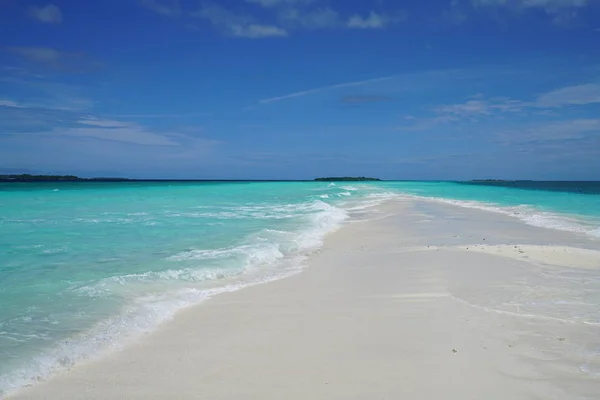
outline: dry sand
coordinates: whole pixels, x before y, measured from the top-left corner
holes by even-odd
[[[17,394],[14,399],[117,399],[121,398],[262,399],[600,399],[600,354],[594,353],[600,346],[597,306],[589,305],[600,283],[599,243],[580,236],[524,225],[520,221],[486,212],[412,201],[395,201],[356,216],[354,221],[328,237],[323,249],[310,257],[306,271],[289,278],[221,295],[182,312],[156,332],[112,355],[80,366]]]

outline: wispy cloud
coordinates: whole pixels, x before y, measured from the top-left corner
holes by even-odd
[[[80,111],[88,109],[95,105],[93,101],[82,94],[82,88],[72,85],[62,83],[43,80],[26,80],[17,78],[8,77],[4,78],[0,78],[0,82],[8,86],[15,88],[19,91],[25,90],[30,94],[28,98],[24,100],[20,98],[5,99],[5,106],[16,108],[46,109],[51,110],[76,111]]]
[[[14,53],[22,57],[31,61],[42,63],[53,64],[58,62],[61,57],[61,52],[53,48],[43,47],[21,47],[15,46],[7,48]]]
[[[98,118],[91,116],[86,116],[78,121],[77,120],[78,124],[98,127],[107,128],[121,128],[131,126],[133,124],[120,121],[111,120]]]
[[[395,130],[402,132],[428,131],[432,129],[441,125],[459,122],[460,118],[453,115],[446,114],[430,118],[416,118],[412,116],[406,116],[405,120],[409,121],[409,125],[402,125],[395,128]]]
[[[20,113],[11,117],[30,120],[39,119],[38,123],[12,124],[7,117],[1,124],[0,136],[28,135],[38,137],[64,137],[101,140],[148,146],[192,146],[199,140],[206,144],[207,140],[199,138],[189,133],[196,133],[197,129],[193,131],[189,130],[157,131],[133,122],[107,119],[91,115],[82,115],[76,112],[53,110],[54,117],[46,113],[40,115],[37,110],[29,110],[21,109]]]
[[[182,9],[179,0],[140,0],[140,4],[144,7],[159,14],[170,17],[176,17],[182,15]]]
[[[523,143],[557,142],[561,142],[585,139],[592,136],[597,137],[600,133],[600,119],[595,119],[577,119],[547,123],[540,123],[533,126],[525,127],[521,127],[517,129],[502,130],[496,134],[496,138],[501,142],[507,145],[511,145]]]
[[[49,4],[45,6],[31,6],[28,11],[29,15],[40,22],[49,23],[60,24],[63,20],[61,11],[59,7],[53,4]]]
[[[600,85],[595,83],[584,84],[571,86],[544,93],[538,96],[532,101],[528,101],[505,98],[497,98],[487,99],[481,94],[473,96],[465,102],[454,104],[438,106],[434,111],[439,114],[453,115],[459,117],[489,116],[498,113],[505,113],[509,112],[516,113],[523,112],[527,110],[542,109],[535,113],[539,115],[545,114],[549,116],[556,116],[550,109],[571,106],[584,105],[596,103],[600,103]]]
[[[369,84],[383,81],[392,79],[396,76],[389,76],[387,77],[377,78],[359,81],[357,81],[339,84],[321,87],[292,93],[276,97],[269,98],[265,99],[259,101],[260,104],[266,104],[280,101],[312,94],[328,90],[357,86],[361,86]]]
[[[388,96],[372,95],[350,95],[344,96],[339,101],[346,104],[356,104],[369,103],[384,102],[388,102],[392,100],[392,98]]]
[[[590,2],[587,0],[472,0],[472,3],[477,6],[494,6],[505,7],[534,8],[550,9],[571,8],[576,8],[585,7]]]
[[[4,49],[13,54],[22,60],[49,68],[71,72],[87,72],[99,67],[100,63],[88,57],[85,53],[64,51],[49,47],[31,46],[11,46]]]
[[[294,5],[306,5],[314,2],[319,0],[245,0],[247,3],[256,4],[266,8],[270,8],[274,7]]]
[[[368,15],[364,17],[360,15],[354,15],[348,19],[347,25],[349,28],[362,29],[383,29],[388,25],[394,22],[399,22],[405,18],[402,16],[393,17],[382,14],[377,13],[371,10]]]
[[[463,11],[457,7],[457,3],[454,1],[452,4],[452,8],[448,10],[442,12],[442,20],[450,23],[456,25],[460,25],[468,19],[468,15]]]
[[[447,105],[443,105],[436,108],[435,111],[440,114],[449,114],[461,117],[468,117],[480,115],[490,115],[495,112],[518,112],[522,111],[526,104],[519,100],[514,100],[502,98],[496,98],[488,100],[480,98],[473,98],[462,103]]]
[[[26,106],[18,102],[12,100],[4,99],[0,99],[0,106],[6,107],[17,108],[27,108]]]
[[[143,119],[170,119],[183,118],[204,117],[210,115],[209,113],[197,112],[193,112],[189,113],[180,113],[166,114],[162,113],[148,114],[127,114],[117,115],[116,117],[124,118]]]
[[[248,15],[241,15],[233,13],[226,9],[216,4],[205,5],[199,10],[193,13],[193,16],[207,20],[216,28],[228,35],[236,37],[243,37],[256,39],[270,37],[284,37],[289,34],[285,29],[272,25],[265,25],[257,23],[253,17]]]
[[[557,25],[567,27],[577,25],[579,20],[579,11],[590,4],[595,0],[472,0],[473,6],[481,8],[505,9],[520,13],[530,11],[543,11],[546,15],[550,16],[553,22]]]
[[[342,26],[340,16],[338,12],[328,7],[325,7],[314,10],[302,10],[295,8],[286,8],[281,10],[278,15],[278,19],[282,25],[290,28],[321,29],[330,29]]]
[[[401,12],[391,13],[379,13],[372,11],[365,16],[358,15],[344,16],[337,10],[328,5],[328,2],[322,2],[318,0],[245,0],[247,7],[240,12],[237,8],[235,12],[219,3],[213,2],[202,3],[199,8],[188,7],[184,8],[179,0],[139,0],[142,6],[159,14],[169,17],[185,17],[184,25],[197,30],[196,24],[190,22],[193,18],[205,20],[222,33],[231,37],[252,38],[287,37],[293,30],[343,29],[381,29],[405,19],[405,15]],[[258,6],[263,9],[257,11]]]
[[[92,138],[102,140],[107,140],[141,145],[158,146],[178,146],[179,144],[167,136],[147,131],[141,128],[134,126],[126,126],[122,127],[86,127],[58,128],[48,132],[42,132],[42,134],[56,136],[66,136],[84,138]]]
[[[541,95],[536,100],[536,105],[539,107],[560,107],[568,105],[582,105],[594,103],[600,103],[600,84],[592,83],[584,84],[567,87],[549,92]]]

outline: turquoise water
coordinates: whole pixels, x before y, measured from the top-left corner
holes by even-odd
[[[52,372],[118,347],[142,333],[150,331],[181,308],[197,303],[214,294],[273,279],[297,272],[306,256],[321,245],[324,235],[340,226],[354,212],[394,196],[414,196],[512,215],[530,224],[582,233],[591,237],[600,236],[600,195],[558,191],[531,191],[512,188],[468,185],[444,182],[397,182],[333,184],[312,182],[198,183],[92,183],[0,183],[0,394],[47,376]]]
[[[583,188],[587,193],[578,192],[572,182],[566,182],[562,185],[564,191],[560,190],[561,186],[556,184],[552,185],[546,190],[540,189],[541,184],[534,182],[529,183],[531,190],[527,190],[527,184],[522,182],[521,187],[465,184],[450,182],[386,182],[381,185],[394,191],[447,203],[474,208],[497,212],[516,217],[531,225],[568,231],[580,233],[594,237],[600,237],[600,182],[588,182],[580,183],[579,187]]]

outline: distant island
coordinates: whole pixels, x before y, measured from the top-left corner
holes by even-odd
[[[322,182],[343,181],[378,181],[382,180],[377,178],[361,177],[324,177],[322,178],[316,178],[315,181]]]
[[[72,175],[42,175],[22,174],[17,175],[0,175],[0,182],[64,182],[87,181],[99,181],[110,182],[129,181],[129,179],[123,178],[83,178]]]
[[[73,175],[63,175],[9,174],[0,174],[0,182],[89,182],[272,182],[277,180],[228,180],[218,179],[214,180],[206,179],[137,179],[102,177],[84,178]],[[315,179],[315,181],[325,182],[344,181],[381,181],[377,178],[361,177],[324,177]]]

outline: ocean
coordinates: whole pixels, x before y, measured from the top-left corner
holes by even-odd
[[[436,182],[124,182],[47,182],[43,183],[0,183],[0,395],[46,377],[52,373],[118,348],[172,317],[178,310],[196,304],[213,295],[280,278],[301,271],[307,256],[320,247],[325,235],[341,226],[355,214],[394,197],[410,197],[493,211],[518,218],[528,224],[600,238],[600,183],[536,183],[524,184]]]

